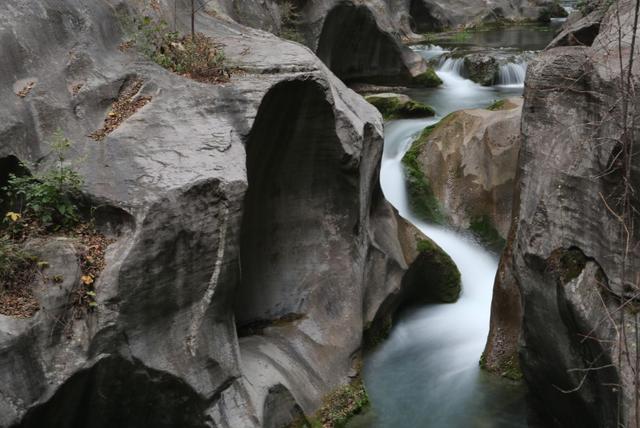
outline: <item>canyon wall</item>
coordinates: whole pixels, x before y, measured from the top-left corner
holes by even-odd
[[[572,18],[546,51],[530,64],[526,80],[515,214],[507,250],[502,259],[494,295],[491,332],[487,352],[492,359],[501,339],[512,343],[521,319],[520,360],[524,376],[543,416],[550,422],[565,427],[610,427],[636,424],[638,318],[636,313],[639,264],[637,221],[638,203],[635,190],[640,184],[639,165],[632,153],[637,137],[638,44],[633,45],[635,5],[630,0],[612,4],[600,3],[588,16]],[[496,360],[511,358],[508,351]]]

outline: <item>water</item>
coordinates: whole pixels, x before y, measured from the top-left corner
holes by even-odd
[[[523,87],[524,85],[527,63],[523,61],[519,62],[512,62],[504,64],[499,66],[499,73],[498,80],[497,84],[502,86]]]
[[[524,85],[525,62],[518,62],[518,66],[522,68],[522,75],[518,79],[518,83],[514,83],[485,87],[467,79],[462,76],[463,58],[457,58],[445,57],[451,51],[435,46],[414,46],[414,50],[426,58],[436,59],[440,57],[437,73],[444,83],[437,88],[430,89],[424,88],[413,88],[408,90],[407,94],[415,100],[420,101],[433,107],[437,113],[436,120],[431,120],[432,123],[452,112],[461,109],[485,107],[495,100],[511,96],[521,96]],[[386,128],[387,140],[389,136]]]
[[[526,63],[514,63],[501,71],[500,86],[484,87],[462,77],[461,59],[447,58],[440,61],[437,73],[443,81],[442,87],[426,90],[413,90],[409,95],[434,107],[438,115],[430,119],[392,121],[385,126],[385,145],[381,167],[381,186],[388,201],[408,220],[436,242],[453,258],[461,273],[463,290],[459,301],[454,304],[429,305],[403,313],[388,339],[371,355],[366,358],[363,375],[373,408],[349,423],[349,428],[412,428],[417,427],[440,428],[515,428],[528,426],[524,387],[487,374],[480,370],[478,363],[488,334],[492,288],[498,262],[497,258],[469,237],[444,228],[428,224],[415,217],[409,206],[401,160],[415,137],[426,126],[435,123],[450,112],[464,108],[484,107],[496,99],[521,94]],[[445,56],[448,50],[431,46],[422,48],[424,56],[432,59]]]

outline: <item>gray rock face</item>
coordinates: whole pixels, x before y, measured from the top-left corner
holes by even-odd
[[[530,66],[527,76],[522,124],[522,145],[519,163],[518,201],[512,243],[512,254],[502,259],[500,271],[506,273],[504,287],[518,285],[522,301],[522,326],[520,356],[523,372],[533,394],[550,420],[567,427],[609,427],[636,424],[634,395],[637,387],[633,370],[637,355],[635,336],[637,325],[629,303],[620,307],[622,301],[637,297],[637,276],[640,266],[637,228],[633,231],[627,253],[625,232],[617,216],[624,209],[620,203],[625,180],[636,189],[640,185],[639,164],[635,159],[626,168],[621,150],[625,132],[623,125],[625,98],[620,86],[620,59],[627,68],[630,55],[633,2],[620,2],[620,21],[613,5],[599,21],[598,11],[585,18],[598,23],[599,32],[593,39],[591,46],[557,46],[542,53]],[[631,71],[633,91],[637,91],[638,66],[636,61]],[[618,21],[622,23],[622,51],[618,52]],[[494,301],[494,320],[501,319],[501,305]],[[636,101],[629,104],[629,115],[636,115]],[[628,203],[635,211],[639,205],[634,195]],[[637,211],[629,216],[637,221]]]
[[[400,83],[405,84],[411,82],[411,78],[424,72],[427,68],[422,58],[400,42],[401,30],[384,0],[368,0],[364,2],[358,2],[334,0],[310,1],[301,0],[279,1],[274,0],[260,1],[253,0],[245,1],[219,0],[207,5],[209,10],[250,26],[266,30],[309,46],[340,79],[349,82]]]
[[[160,14],[172,23],[173,1],[160,1],[144,11],[137,1],[87,2],[79,0],[8,0],[0,14],[0,158],[39,161],[43,169],[51,161],[46,143],[58,127],[73,141],[88,195],[100,206],[97,214],[116,240],[107,253],[107,265],[96,284],[98,308],[84,318],[70,320],[70,337],[56,329],[56,318],[43,311],[26,321],[0,316],[0,426],[165,427],[233,427],[278,426],[302,412],[311,413],[319,407],[323,395],[346,380],[353,368],[365,325],[374,319],[386,297],[397,289],[407,267],[398,240],[395,219],[378,186],[378,171],[382,148],[382,123],[375,109],[341,83],[307,48],[225,19],[199,13],[196,27],[223,45],[229,62],[240,69],[226,85],[205,85],[171,73],[130,50],[123,52],[117,47],[125,40],[115,15],[123,12]],[[139,93],[152,100],[99,143],[86,137],[103,125],[103,121],[125,84],[134,78],[144,81]],[[40,303],[54,308],[66,306],[53,294],[47,294]],[[187,13],[178,13],[178,28],[188,29]],[[23,98],[15,95],[32,82],[34,87]],[[178,2],[178,8],[185,12],[188,2]]]
[[[536,21],[543,15],[549,13],[549,16],[556,16],[553,13],[555,4],[554,0],[544,0],[492,1],[484,0],[480,1],[458,0],[405,0],[405,6],[408,10],[413,30],[419,33],[438,31],[450,28],[454,28],[487,23],[507,21]]]

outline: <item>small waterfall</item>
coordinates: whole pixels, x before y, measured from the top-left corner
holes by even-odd
[[[445,72],[453,73],[459,76],[462,76],[464,64],[464,58],[443,58],[440,62],[438,71]]]
[[[527,63],[525,62],[518,63],[508,63],[500,65],[498,75],[498,79],[497,84],[504,86],[522,86],[524,83],[526,73]]]

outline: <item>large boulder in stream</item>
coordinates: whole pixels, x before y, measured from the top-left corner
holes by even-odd
[[[74,143],[73,154],[84,181],[83,191],[96,207],[96,222],[111,238],[104,269],[95,284],[95,307],[76,317],[69,300],[79,282],[72,240],[41,246],[53,272],[65,275],[60,285],[36,288],[40,310],[32,317],[0,316],[0,427],[255,427],[287,424],[293,418],[316,411],[327,393],[347,381],[357,368],[364,327],[384,316],[388,296],[396,295],[408,266],[400,243],[396,216],[384,198],[377,179],[383,146],[381,117],[374,107],[348,88],[306,47],[204,12],[197,15],[197,29],[217,41],[236,70],[226,84],[201,83],[166,70],[129,47],[118,18],[147,14],[173,23],[174,1],[155,1],[146,9],[136,0],[6,0],[0,13],[0,177],[6,184],[5,166],[18,167],[18,159],[44,171],[53,161],[47,142],[58,127]],[[90,138],[116,115],[111,106],[131,101],[135,107],[127,119],[102,131],[100,142]],[[189,31],[188,13],[177,14],[178,30]],[[178,0],[176,5],[184,13],[190,3]]]
[[[415,211],[426,220],[438,222],[447,221],[455,226],[473,231],[487,244],[496,249],[501,248],[507,236],[511,222],[513,190],[520,144],[520,123],[522,100],[518,98],[510,98],[495,103],[487,109],[462,110],[451,114],[437,124],[426,128],[413,144],[402,161],[408,177],[408,193]]]
[[[630,147],[638,145],[638,133],[630,131],[638,112],[636,93],[640,90],[638,61],[629,69],[631,58],[638,58],[638,38],[635,52],[631,51],[635,2],[625,0],[612,4],[604,2],[590,15],[564,29],[551,48],[543,52],[528,68],[522,122],[522,141],[513,228],[508,248],[501,262],[493,306],[489,352],[496,347],[491,344],[501,339],[515,341],[513,330],[522,321],[520,337],[520,363],[525,379],[542,415],[551,423],[566,427],[610,427],[635,425],[640,417],[637,413],[638,303],[640,252],[638,228],[628,227],[640,220],[637,191],[640,187],[640,163]],[[629,73],[629,80],[621,76],[621,64],[625,75]],[[628,82],[631,86],[621,87],[621,82]],[[511,332],[504,336],[505,327]]]
[[[368,348],[374,347],[387,337],[393,324],[395,314],[406,307],[431,303],[454,303],[459,297],[462,290],[461,275],[455,263],[447,253],[417,228],[399,215],[395,209],[390,219],[394,222],[394,228],[389,228],[389,232],[396,231],[404,262],[403,266],[406,270],[398,287],[392,292],[380,297],[384,297],[384,302],[380,305],[376,314],[368,315],[372,322],[365,326],[364,346]]]

